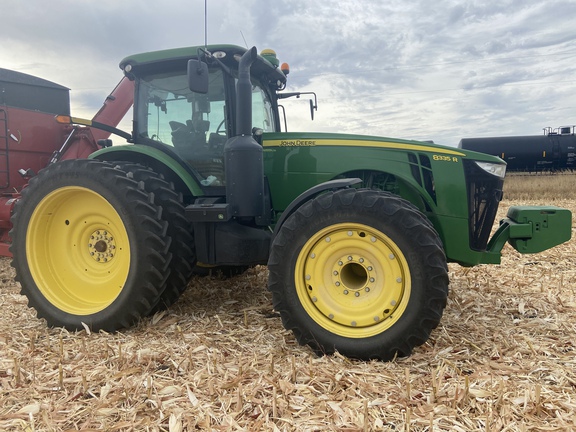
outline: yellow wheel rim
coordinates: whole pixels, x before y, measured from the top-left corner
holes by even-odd
[[[130,262],[130,252],[128,235],[121,217],[108,201],[96,192],[82,187],[65,187],[53,191],[42,199],[31,216],[27,230],[26,243],[26,253],[31,274],[42,295],[53,305],[64,312],[77,315],[86,315],[96,313],[105,309],[115,300],[122,290],[128,277]]]
[[[322,327],[334,334],[350,338],[367,338],[381,333],[396,323],[406,310],[411,290],[411,278],[407,261],[398,246],[391,239],[381,232],[365,225],[352,223],[344,223],[329,226],[318,232],[305,243],[297,258],[295,272],[295,285],[299,299],[309,316]]]

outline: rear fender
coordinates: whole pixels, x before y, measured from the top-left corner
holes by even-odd
[[[279,230],[288,217],[292,214],[305,202],[328,190],[332,190],[334,191],[340,189],[347,188],[362,182],[362,180],[358,178],[346,178],[342,179],[338,179],[325,182],[317,185],[305,191],[293,200],[282,214],[275,226],[273,237],[274,239]]]
[[[164,152],[150,146],[136,145],[125,145],[106,148],[93,153],[88,158],[106,161],[128,161],[142,164],[150,166],[156,171],[160,171],[165,175],[169,173],[170,180],[180,183],[189,190],[192,195],[197,197],[205,195],[202,189],[193,175],[184,165],[175,158]]]

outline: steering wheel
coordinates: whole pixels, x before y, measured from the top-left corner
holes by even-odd
[[[223,119],[219,124],[215,132],[218,135],[226,136],[226,132],[225,130],[221,130],[222,126],[224,126],[225,122],[225,119]]]

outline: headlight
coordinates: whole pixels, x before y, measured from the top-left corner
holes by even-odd
[[[506,168],[505,164],[492,163],[476,161],[475,162],[479,167],[485,171],[490,174],[498,177],[503,178],[505,177]]]

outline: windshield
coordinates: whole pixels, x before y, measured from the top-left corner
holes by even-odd
[[[263,89],[257,85],[253,85],[252,96],[252,125],[263,130],[265,132],[275,132],[272,105]]]
[[[225,112],[225,92],[221,70],[215,70],[210,74],[211,82],[209,94],[205,95],[194,93],[188,89],[186,73],[177,72],[158,74],[141,78],[139,88],[139,106],[140,112],[138,113],[139,135],[170,145],[178,147],[179,141],[179,136],[185,133],[195,135],[188,137],[198,146],[206,145],[210,134],[215,132],[226,137]]]
[[[237,80],[225,75],[220,68],[210,69],[209,82],[209,90],[207,94],[198,94],[189,90],[186,71],[176,71],[140,77],[138,91],[137,124],[137,135],[170,146],[205,179],[211,176],[216,178],[211,184],[224,185],[222,156],[225,144],[234,120],[230,118],[233,112],[227,104],[231,97],[227,98],[226,83],[235,84]],[[267,94],[256,81],[253,81],[252,108],[252,124],[267,133],[275,130],[275,122],[271,103]]]

